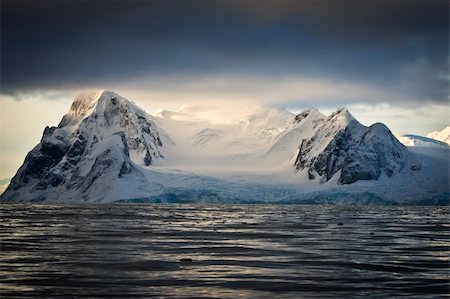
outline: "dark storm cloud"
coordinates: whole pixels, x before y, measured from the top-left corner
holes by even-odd
[[[410,0],[336,1],[329,0],[309,1],[278,0],[204,1],[163,0],[159,1],[67,0],[3,0],[1,4],[1,92],[6,93],[47,88],[79,87],[131,80],[144,76],[161,75],[192,77],[218,74],[277,77],[297,75],[301,76],[337,79],[343,81],[370,84],[387,89],[394,89],[408,97],[442,102],[448,100],[448,1],[425,0],[421,1]]]

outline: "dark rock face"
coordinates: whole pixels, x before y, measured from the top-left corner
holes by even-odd
[[[59,159],[65,154],[69,146],[65,143],[63,142],[59,143],[55,143],[44,141],[41,144],[41,151],[42,153],[52,157],[52,158]]]
[[[59,160],[43,153],[39,151],[39,152],[31,154],[26,161],[28,166],[24,170],[25,176],[29,176],[37,179],[41,177],[51,168],[57,164]]]
[[[130,141],[128,146],[134,146],[132,147],[141,151],[145,151],[144,164],[147,166],[151,165],[153,159],[159,157],[163,157],[163,156],[158,148],[163,146],[158,132],[152,124],[143,116],[138,113],[135,116],[140,127],[142,128],[141,135],[132,142]]]
[[[85,133],[81,133],[75,140],[75,141],[70,148],[67,153],[67,159],[72,165],[76,165],[80,160],[87,146],[88,138],[87,134]]]
[[[102,174],[107,172],[109,167],[113,167],[116,162],[111,155],[111,149],[107,149],[98,156],[95,161],[90,171],[85,177],[80,180],[81,186],[81,191],[86,192],[95,182],[98,179],[102,176]]]
[[[9,190],[17,190],[29,183],[29,181],[33,179],[40,180],[38,184],[33,188],[36,190],[45,190],[49,185],[53,186],[57,186],[64,181],[63,175],[50,171],[61,161],[69,146],[63,142],[54,144],[45,140],[28,154],[24,162],[24,164],[18,171],[16,175],[12,180],[10,185],[5,192]]]
[[[5,193],[9,190],[17,190],[29,183],[30,180],[35,179],[43,179],[42,183],[40,184],[38,188],[45,188],[44,186],[51,184],[52,185],[57,185],[61,180],[59,177],[49,174],[49,171],[60,162],[62,158],[66,153],[69,147],[67,140],[60,136],[55,136],[55,138],[51,138],[57,127],[48,128],[47,126],[44,130],[43,136],[40,144],[27,154],[24,163],[15,176],[6,190]]]
[[[147,148],[146,153],[144,159],[145,166],[149,166],[152,162],[152,157],[149,150]]]
[[[381,173],[381,168],[379,164],[377,155],[373,153],[369,153],[363,154],[355,152],[350,152],[345,158],[342,164],[340,180],[341,184],[350,184],[360,180],[371,180],[378,179]],[[384,169],[388,176],[392,176],[392,172],[387,169]]]
[[[307,110],[304,111],[296,115],[294,119],[296,122],[300,122],[304,119],[309,115],[309,111]]]
[[[126,157],[129,157],[129,150],[125,134],[123,131],[120,131],[115,133],[112,135],[116,135],[120,136],[122,143],[124,147],[124,152]]]
[[[378,179],[382,173],[389,177],[395,173],[402,170],[406,165],[409,154],[408,150],[401,144],[394,137],[387,127],[382,124],[375,124],[369,127],[365,127],[353,120],[344,128],[337,132],[325,148],[325,149],[316,155],[311,155],[311,152],[316,149],[316,135],[308,140],[302,140],[299,149],[295,163],[296,170],[308,169],[308,175],[309,179],[315,179],[317,175],[321,177],[322,182],[328,181],[336,174],[340,171],[339,184],[350,184],[360,180],[371,180]]]
[[[65,179],[63,175],[57,173],[49,172],[44,176],[42,180],[40,180],[38,184],[33,188],[34,191],[39,190],[44,190],[48,188],[49,186],[56,187],[63,183],[64,183]]]
[[[129,163],[125,162],[123,162],[118,175],[119,178],[123,177],[128,174],[131,174],[132,170],[131,169],[131,165]]]

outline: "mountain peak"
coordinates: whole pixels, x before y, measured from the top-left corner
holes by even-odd
[[[79,94],[75,97],[69,110],[69,114],[76,116],[83,114],[87,111],[92,109],[100,97],[102,96],[103,92],[102,90],[98,91],[93,91],[83,92]]]
[[[102,90],[100,91],[101,93],[100,98],[108,98],[110,99],[114,97],[122,97],[113,91],[109,90]]]
[[[300,122],[304,119],[311,115],[317,115],[323,117],[324,117],[322,113],[321,113],[315,108],[310,108],[306,109],[295,116],[295,120],[296,122]]]
[[[118,94],[112,91],[106,90],[97,90],[93,91],[89,91],[83,92],[79,94],[75,97],[67,114],[63,118],[58,126],[60,128],[66,126],[73,126],[77,124],[82,120],[91,114],[95,111],[101,110],[105,111],[112,108],[114,106],[119,102],[124,102],[129,103],[127,100]]]
[[[337,109],[334,113],[334,114],[339,115],[346,115],[344,116],[350,115],[351,117],[351,115],[347,107],[341,107]]]
[[[123,98],[116,93],[112,91],[106,90],[97,90],[95,91],[86,91],[79,94],[75,97],[69,110],[69,113],[76,115],[82,114],[85,112],[94,108],[97,103],[102,100],[105,101],[111,100],[115,98]]]
[[[57,128],[60,128],[67,126],[74,126],[86,116],[92,112],[103,93],[103,90],[99,90],[95,91],[91,91],[83,92],[77,95],[74,99],[70,107],[68,112],[62,119]]]
[[[350,124],[349,123],[353,120],[357,121],[356,120],[346,107],[342,107],[338,109],[328,117],[329,122],[330,121],[337,122],[344,125]]]

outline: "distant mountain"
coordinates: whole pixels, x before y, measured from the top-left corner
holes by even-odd
[[[426,137],[417,135],[409,134],[405,134],[400,137],[399,140],[401,142],[405,145],[408,146],[424,147],[439,148],[443,148],[448,149],[449,145],[446,143],[441,141]]]
[[[425,202],[440,203],[448,200],[448,174],[442,161],[448,158],[447,152],[415,156],[396,139],[385,125],[378,123],[368,127],[362,125],[344,107],[327,117],[312,107],[296,115],[283,109],[253,105],[214,106],[210,105],[186,106],[177,111],[163,111],[154,116],[149,115],[133,103],[109,90],[78,95],[58,126],[45,128],[41,141],[27,156],[24,162],[1,197],[3,201],[97,202],[207,202],[212,203],[241,202],[353,202],[368,203]]]
[[[443,142],[448,143],[446,144],[450,145],[450,126],[448,126],[441,131],[435,131],[428,134],[427,137],[430,138]]]

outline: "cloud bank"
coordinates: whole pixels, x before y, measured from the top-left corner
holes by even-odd
[[[241,1],[197,0],[146,1],[92,0],[3,0],[1,13],[1,94],[15,96],[40,91],[76,90],[101,87],[128,91],[132,89],[152,94],[197,97],[231,96],[284,104],[288,106],[300,101],[304,105],[327,102],[409,105],[421,105],[425,103],[444,104],[448,102],[448,54],[449,50],[448,1],[386,0],[361,1],[351,0],[336,1],[246,0]]]

